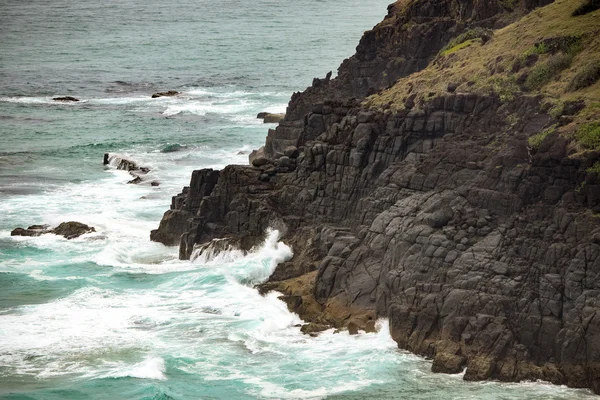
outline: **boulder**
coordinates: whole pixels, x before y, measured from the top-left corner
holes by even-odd
[[[95,228],[82,223],[73,221],[61,223],[58,227],[48,232],[63,236],[68,239],[72,239],[80,236],[86,233],[96,232]]]
[[[274,113],[262,112],[257,115],[258,120],[259,119],[263,119],[264,124],[265,123],[278,123],[285,118],[285,114],[283,113]]]
[[[299,151],[297,147],[295,146],[289,146],[284,149],[284,155],[292,159],[295,158],[297,158],[299,155]]]
[[[270,163],[270,160],[265,157],[258,157],[252,161],[252,165],[255,167],[260,167]]]
[[[264,146],[263,146],[258,149],[259,150],[254,150],[250,153],[249,158],[249,162],[252,166],[254,160],[261,157],[265,157]]]

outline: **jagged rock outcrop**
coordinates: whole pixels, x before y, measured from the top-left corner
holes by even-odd
[[[17,228],[11,231],[11,236],[41,236],[39,235],[50,233],[62,236],[70,240],[87,233],[96,232],[95,228],[79,222],[73,221],[63,222],[53,229],[48,229],[49,225],[34,225],[30,226],[26,229],[22,228]]]
[[[148,181],[147,176],[151,169],[147,167],[142,167],[138,165],[135,161],[128,159],[116,154],[106,153],[104,154],[103,165],[109,165],[114,166],[116,169],[128,171],[133,178],[126,183],[131,184],[138,184],[143,182]],[[155,180],[151,180],[150,183],[151,186],[158,186],[161,184]]]
[[[512,2],[497,0],[475,1],[400,0],[390,5],[385,19],[371,30],[364,33],[354,55],[341,64],[336,78],[332,80],[330,71],[324,79],[315,78],[312,86],[303,92],[293,94],[282,123],[275,129],[269,130],[264,152],[272,158],[289,145],[300,147],[305,141],[314,139],[323,128],[319,117],[312,117],[311,112],[320,111],[326,116],[335,111],[344,115],[344,109],[354,105],[353,99],[361,99],[370,94],[393,85],[398,79],[425,68],[451,38],[476,27],[499,28],[515,20],[531,9],[551,3],[552,0],[528,0]],[[333,106],[326,103],[333,102]]]
[[[168,90],[170,91],[163,92],[159,92],[152,94],[151,98],[168,97],[176,96],[176,95],[180,94],[180,92],[173,90]]]
[[[465,380],[496,379],[510,381],[537,379],[600,391],[600,189],[600,178],[593,166],[600,161],[600,151],[580,151],[571,138],[551,128],[564,123],[564,115],[579,113],[567,104],[561,112],[551,111],[540,93],[503,95],[460,92],[457,85],[441,94],[424,95],[408,107],[368,107],[355,98],[364,95],[349,71],[374,69],[372,60],[383,59],[386,49],[405,52],[414,61],[400,75],[423,68],[439,49],[448,29],[458,33],[465,24],[497,26],[510,17],[496,2],[476,3],[433,3],[418,1],[394,3],[385,23],[364,36],[355,57],[342,65],[338,79],[317,80],[305,93],[293,96],[285,119],[270,134],[261,156],[254,154],[251,166],[229,166],[221,171],[203,170],[193,172],[191,183],[174,200],[151,239],[170,245],[179,244],[181,259],[188,259],[195,248],[216,238],[230,238],[247,250],[260,241],[267,227],[278,228],[295,251],[293,259],[279,265],[267,283],[260,285],[260,291],[279,290],[288,306],[313,325],[303,329],[313,334],[325,325],[352,330],[373,330],[376,317],[389,317],[392,336],[401,347],[433,359],[433,371],[457,373],[466,367]],[[407,33],[406,21],[416,24],[415,31],[429,39],[430,50],[423,53],[412,33]],[[542,131],[545,135],[534,148],[528,139]],[[521,10],[541,4],[523,3]],[[385,63],[383,73],[393,69]]]

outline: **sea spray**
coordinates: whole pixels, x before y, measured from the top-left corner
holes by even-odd
[[[240,282],[249,285],[260,283],[267,279],[272,273],[277,265],[292,258],[293,254],[292,249],[284,243],[279,241],[280,237],[280,231],[270,228],[266,230],[266,237],[263,243],[259,246],[247,252],[234,247],[236,246],[226,239],[217,239],[196,248],[192,254],[191,259],[193,263],[197,265],[214,266],[229,264],[227,274],[234,277]]]

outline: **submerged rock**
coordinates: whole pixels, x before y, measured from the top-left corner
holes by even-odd
[[[166,97],[175,96],[179,94],[180,94],[180,92],[172,90],[168,90],[170,91],[163,92],[159,92],[152,94],[152,98]]]
[[[61,97],[57,97],[53,98],[54,101],[69,102],[79,102],[80,100],[74,97],[70,96],[63,96]]]
[[[176,152],[187,148],[187,146],[176,143],[169,143],[167,144],[161,148],[160,152],[163,153],[167,153]]]
[[[22,228],[16,228],[11,232],[11,236],[41,236],[39,235],[50,233],[62,236],[68,239],[73,239],[87,233],[96,232],[95,228],[79,222],[71,221],[62,223],[57,227],[53,229],[47,229],[49,225],[32,225],[26,229]]]

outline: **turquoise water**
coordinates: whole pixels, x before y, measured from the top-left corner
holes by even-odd
[[[360,399],[564,399],[592,397],[589,393],[538,383],[511,384],[462,382],[462,376],[430,374],[430,362],[398,350],[388,333],[385,319],[378,334],[324,333],[315,339],[301,334],[297,325],[302,322],[273,294],[262,298],[252,287],[267,278],[277,262],[290,258],[293,252],[273,232],[258,252],[245,256],[232,252],[210,260],[178,261],[176,249],[149,242],[149,234],[170,204],[170,197],[187,184],[192,170],[204,167],[220,168],[229,163],[246,163],[248,151],[263,144],[268,126],[254,118],[259,111],[283,112],[292,92],[304,89],[316,75],[322,77],[352,53],[362,33],[384,16],[387,1],[260,1],[250,2],[185,0],[172,4],[156,1],[9,1],[0,4],[0,269],[0,399],[208,399],[303,398]],[[70,241],[50,234],[35,238],[9,236],[13,227],[39,224],[55,225],[72,219],[97,227],[95,232]],[[129,174],[101,164],[104,152],[120,153],[151,169],[149,180],[159,180],[161,186],[127,185]],[[151,99],[150,94],[168,89],[183,92],[179,97]],[[58,104],[50,98],[65,95],[79,97],[80,103]]]

